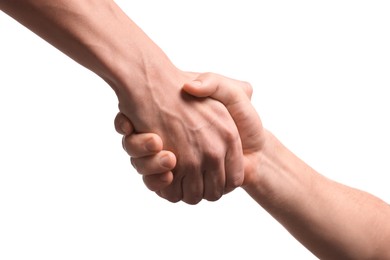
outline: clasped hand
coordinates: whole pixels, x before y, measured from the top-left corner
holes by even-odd
[[[216,74],[206,73],[198,76],[196,80],[184,84],[183,90],[187,93],[198,98],[198,102],[214,99],[222,103],[233,119],[236,125],[231,127],[237,127],[240,136],[245,172],[245,180],[238,186],[245,185],[250,185],[258,180],[257,167],[259,161],[260,153],[265,141],[265,133],[260,120],[253,106],[251,105],[250,100],[252,93],[252,88],[248,83],[228,78]],[[135,168],[143,177],[144,183],[150,190],[154,191],[161,197],[166,198],[166,190],[172,190],[173,185],[177,184],[176,168],[182,156],[166,149],[160,136],[154,133],[135,133],[133,126],[128,118],[123,113],[119,113],[115,119],[115,125],[117,132],[123,135],[123,147],[130,156],[132,164]],[[224,185],[223,180],[228,179],[229,173],[240,177],[241,172],[233,172],[226,168],[224,172],[218,171],[208,172],[209,176],[203,175],[203,186],[205,190],[205,194],[214,194],[214,196],[204,196],[205,199],[212,200],[218,199],[222,194],[220,190]],[[189,169],[186,173],[192,179],[196,178],[198,172],[193,172]],[[209,139],[211,143],[205,144],[207,150],[212,144],[212,139]],[[184,194],[189,186],[182,186]],[[211,162],[211,159],[204,158],[204,162]],[[226,167],[230,167],[225,162]],[[217,173],[217,177],[212,175]]]

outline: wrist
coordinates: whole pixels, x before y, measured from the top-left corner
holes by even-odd
[[[309,190],[306,188],[311,186],[309,182],[313,179],[307,176],[312,173],[312,169],[301,160],[288,149],[270,132],[265,129],[265,140],[263,148],[259,154],[253,177],[243,189],[265,208],[272,207],[276,205],[294,205],[294,200],[301,195],[299,192],[306,192]]]
[[[175,94],[179,95],[182,85],[185,81],[183,78],[183,73],[175,66],[161,49],[142,33],[138,39],[145,37],[142,44],[130,47],[131,43],[119,43],[111,57],[107,58],[109,77],[104,78],[115,92],[118,98],[119,104],[126,104],[127,108],[139,109],[148,102],[151,102],[150,98],[167,95],[170,92],[172,99]]]
[[[311,213],[313,203],[317,203],[323,189],[326,178],[319,174],[295,155],[288,149],[274,136],[268,132],[268,136],[261,154],[258,166],[257,178],[244,188],[247,193],[269,213],[283,225],[286,225],[291,228],[291,223],[300,223],[302,218],[308,217]]]
[[[153,94],[157,94],[165,89],[174,87],[179,94],[181,85],[179,83],[177,79],[181,77],[181,71],[177,69],[163,52],[153,48],[153,50],[140,50],[136,53],[126,54],[116,59],[110,67],[112,68],[111,78],[114,79],[109,84],[117,94],[119,101],[126,100],[127,105],[137,105]]]
[[[245,178],[244,183],[242,187],[247,193],[251,194],[254,192],[258,193],[264,191],[265,189],[269,189],[269,187],[265,187],[269,184],[269,178],[272,173],[272,166],[274,163],[274,157],[272,151],[275,146],[275,142],[273,136],[268,130],[264,129],[264,141],[262,149],[254,154],[251,154],[251,157],[246,156],[247,160],[245,170]]]

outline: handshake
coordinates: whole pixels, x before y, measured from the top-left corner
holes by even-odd
[[[280,223],[302,244],[315,255],[321,259],[390,259],[389,243],[390,239],[390,209],[389,205],[372,195],[336,182],[322,176],[285,147],[279,140],[263,127],[260,118],[251,103],[252,88],[248,83],[227,78],[217,74],[207,73],[198,75],[195,80],[184,83],[182,90],[184,94],[196,97],[199,102],[206,102],[211,99],[218,101],[230,115],[235,125],[229,125],[227,120],[226,126],[238,131],[238,139],[231,135],[224,136],[231,150],[221,150],[218,142],[214,143],[212,137],[197,141],[195,148],[206,148],[207,153],[190,153],[191,157],[170,151],[158,134],[150,133],[137,133],[130,121],[124,114],[119,113],[115,120],[116,130],[123,135],[123,147],[130,156],[132,164],[143,177],[145,185],[161,197],[173,202],[181,200],[194,205],[203,199],[214,201],[238,187],[242,187],[251,197]],[[206,127],[207,132],[217,125],[224,125],[217,122]],[[190,164],[180,162],[183,158],[192,159]],[[189,140],[199,136],[186,133]],[[192,147],[183,146],[184,151]]]
[[[198,98],[201,103],[205,98],[214,99],[222,103],[231,116],[235,124],[230,127],[239,132],[239,138],[226,137],[228,143],[233,143],[235,148],[239,147],[240,151],[233,150],[226,153],[226,157],[218,158],[220,147],[209,138],[203,143],[207,148],[208,154],[194,154],[193,158],[189,158],[191,164],[179,172],[175,168],[181,158],[181,154],[175,154],[171,151],[164,149],[163,141],[158,134],[150,133],[136,133],[129,119],[123,113],[118,113],[115,122],[116,131],[123,135],[123,147],[130,157],[132,164],[138,172],[142,174],[145,185],[160,196],[172,202],[182,200],[191,204],[197,204],[202,198],[212,201],[218,200],[221,196],[240,186],[251,188],[257,183],[262,174],[260,165],[262,149],[265,143],[267,135],[257,114],[250,102],[252,88],[248,83],[227,78],[217,74],[207,73],[200,75],[194,80],[183,85],[184,92]],[[197,137],[189,135],[189,139]],[[199,161],[201,165],[196,165]]]
[[[130,156],[132,164],[143,177],[145,185],[161,197],[173,202],[183,201],[189,204],[197,204],[203,199],[214,201],[240,186],[262,207],[292,234],[295,238],[320,259],[390,259],[390,206],[381,199],[363,191],[333,181],[318,173],[289,150],[273,135],[263,127],[260,119],[250,101],[252,89],[248,83],[209,73],[201,74],[183,72],[174,65],[165,54],[123,11],[114,1],[25,0],[21,1],[0,1],[0,10],[8,14],[74,60],[95,73],[108,83],[117,94],[120,112],[115,119],[116,130],[123,135],[123,147]]]

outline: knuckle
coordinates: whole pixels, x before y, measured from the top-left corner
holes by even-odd
[[[191,205],[195,205],[199,203],[203,198],[203,186],[201,183],[197,182],[193,182],[188,188],[183,199],[184,202],[189,204]]]
[[[244,90],[246,94],[250,97],[252,96],[253,92],[253,86],[248,82],[243,81],[242,84]]]
[[[216,201],[220,199],[222,197],[223,193],[224,192],[220,191],[215,190],[211,193],[207,194],[207,196],[205,196],[205,199],[209,201]]]
[[[215,76],[215,74],[211,72],[205,72],[201,74],[203,78],[211,78]]]
[[[221,152],[219,150],[221,149],[216,148],[205,152],[205,156],[206,156],[208,162],[212,162],[219,161],[222,157]]]
[[[181,197],[180,196],[169,194],[171,195],[167,195],[166,194],[165,199],[172,203],[176,203],[180,201],[181,199]]]
[[[172,203],[176,203],[182,200],[182,196],[183,196],[181,189],[177,189],[179,188],[178,185],[180,185],[180,182],[176,182],[169,185],[167,187],[160,190],[160,196],[165,199]]]
[[[243,184],[244,178],[244,176],[240,174],[240,175],[235,176],[227,183],[226,188],[229,190],[234,190],[234,189],[239,187]]]
[[[199,203],[202,199],[202,195],[194,195],[196,196],[192,196],[188,198],[183,199],[184,202],[191,205],[195,205]]]
[[[231,143],[236,142],[238,139],[238,133],[232,129],[227,129],[224,134],[224,138],[226,142]]]
[[[246,87],[244,87],[246,90],[248,95],[249,93],[249,96],[252,96],[253,92],[253,87],[249,82],[245,82],[244,86]]]

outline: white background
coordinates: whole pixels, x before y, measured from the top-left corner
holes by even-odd
[[[118,108],[115,93],[99,78],[67,57],[7,16],[0,12],[0,259],[218,259],[316,259],[240,189],[213,203],[204,201],[194,207],[183,203],[170,204],[145,188],[139,175],[134,171],[121,147],[121,137],[114,131],[113,120]],[[370,192],[390,202],[389,182],[390,112],[389,94],[390,80],[390,7],[388,1],[205,1],[116,1],[125,11],[168,55],[177,66],[183,70],[210,71],[251,82],[255,89],[253,101],[266,127],[276,134],[284,144],[319,172],[335,180]]]

